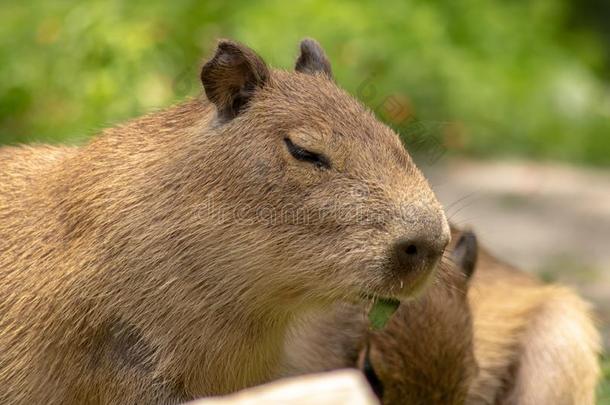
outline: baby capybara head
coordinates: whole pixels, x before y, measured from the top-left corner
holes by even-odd
[[[249,274],[268,283],[286,283],[285,290],[294,292],[295,285],[320,298],[357,297],[362,293],[401,297],[409,296],[423,285],[436,266],[450,237],[446,218],[427,182],[415,166],[396,133],[378,121],[371,112],[335,84],[326,54],[314,40],[302,41],[294,72],[273,70],[251,49],[232,41],[220,41],[214,57],[204,65],[201,76],[206,95],[215,107],[212,139],[206,143],[207,171],[218,181],[211,195],[219,221],[233,216],[223,250],[224,259],[250,270]],[[272,280],[258,272],[259,268],[273,268],[276,276]]]
[[[453,235],[455,243],[452,251],[449,266],[442,265],[436,283],[420,298],[402,303],[397,312],[383,331],[372,333],[367,344],[361,351],[358,365],[369,381],[373,389],[384,404],[443,405],[456,405],[464,403],[470,386],[477,374],[478,368],[474,355],[471,313],[467,300],[468,281],[474,270],[478,250],[476,238],[472,232],[467,231]]]

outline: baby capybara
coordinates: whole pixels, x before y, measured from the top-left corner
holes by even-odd
[[[285,348],[284,371],[286,376],[349,367],[356,367],[362,370],[377,395],[384,404],[412,404],[433,405],[464,404],[471,385],[477,375],[477,364],[474,356],[472,322],[468,299],[469,279],[473,273],[478,248],[475,234],[468,232],[454,232],[452,245],[439,269],[437,277],[429,288],[419,296],[403,302],[383,330],[370,332],[363,305],[336,305],[331,312],[319,312],[304,318],[293,330]]]

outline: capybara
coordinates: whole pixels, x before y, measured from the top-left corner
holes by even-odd
[[[361,296],[409,297],[424,286],[434,272],[450,236],[447,220],[431,189],[394,132],[376,120],[372,113],[336,85],[325,53],[314,40],[303,40],[294,72],[271,69],[254,51],[238,43],[223,39],[201,72],[204,96],[106,130],[82,147],[15,147],[0,149],[0,404],[171,404],[198,397],[227,393],[267,381],[277,373],[285,332],[299,314],[343,299],[359,301]]]
[[[478,375],[471,387],[467,404],[478,405],[486,404],[553,405],[595,405],[595,393],[600,374],[598,357],[600,352],[600,336],[594,324],[589,304],[568,288],[555,284],[545,284],[537,278],[499,260],[484,249],[480,249],[477,268],[473,277],[469,297],[473,317],[475,354],[480,370]]]
[[[472,322],[467,296],[469,279],[474,269],[477,252],[477,240],[473,233],[467,231],[453,236],[452,245],[439,269],[437,278],[433,284],[418,297],[403,301],[383,331],[368,331],[365,310],[362,306],[338,304],[331,313],[316,313],[306,318],[292,331],[285,348],[285,374],[291,375],[350,367],[356,367],[363,371],[374,391],[384,404],[415,404],[430,405],[464,404],[469,389],[477,374],[477,364],[474,356]]]
[[[376,392],[386,404],[454,404],[491,405],[498,404],[551,405],[558,404],[575,405],[595,403],[595,390],[600,374],[598,361],[600,338],[592,320],[589,305],[568,288],[545,283],[497,259],[484,248],[478,248],[474,234],[452,227],[453,240],[458,242],[451,255],[454,263],[467,275],[472,274],[466,301],[460,300],[462,289],[449,279],[433,285],[421,299],[403,303],[385,331],[367,335],[365,318],[361,307],[341,307],[329,315],[317,315],[297,329],[287,347],[286,373],[295,374],[302,369],[309,372],[344,367],[353,367],[359,355],[358,365],[364,371]],[[370,344],[362,346],[368,337]]]

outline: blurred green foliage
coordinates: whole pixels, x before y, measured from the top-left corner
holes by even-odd
[[[597,16],[594,9],[582,12],[575,0],[482,0],[332,1],[197,1],[193,0],[145,1],[94,0],[79,2],[33,0],[2,5],[0,28],[0,143],[32,142],[80,142],[103,127],[155,108],[160,108],[200,91],[198,75],[203,58],[212,52],[217,37],[230,37],[249,44],[276,67],[290,68],[294,62],[298,40],[307,35],[318,39],[330,55],[338,82],[368,104],[406,136],[416,122],[418,130],[441,140],[451,151],[482,156],[512,155],[610,165],[610,91],[608,69],[609,45],[604,42],[604,32],[590,28],[585,16]]]
[[[602,380],[598,389],[597,396],[598,401],[598,405],[610,405],[610,359],[605,357],[602,362]]]

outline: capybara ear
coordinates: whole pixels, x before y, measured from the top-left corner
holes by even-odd
[[[331,65],[324,51],[317,41],[313,39],[307,38],[301,41],[300,46],[300,54],[295,65],[295,70],[302,73],[311,74],[322,73],[326,75],[331,79],[333,78]]]
[[[251,49],[239,43],[228,40],[220,40],[215,55],[202,67],[201,78],[206,95],[210,101],[216,105],[219,118],[224,121],[232,120],[245,108],[256,91],[264,86],[269,78],[269,70],[263,59]]]
[[[452,259],[456,266],[461,269],[468,279],[469,279],[475,270],[478,253],[478,242],[475,234],[471,231],[465,231],[461,233],[452,253]]]

